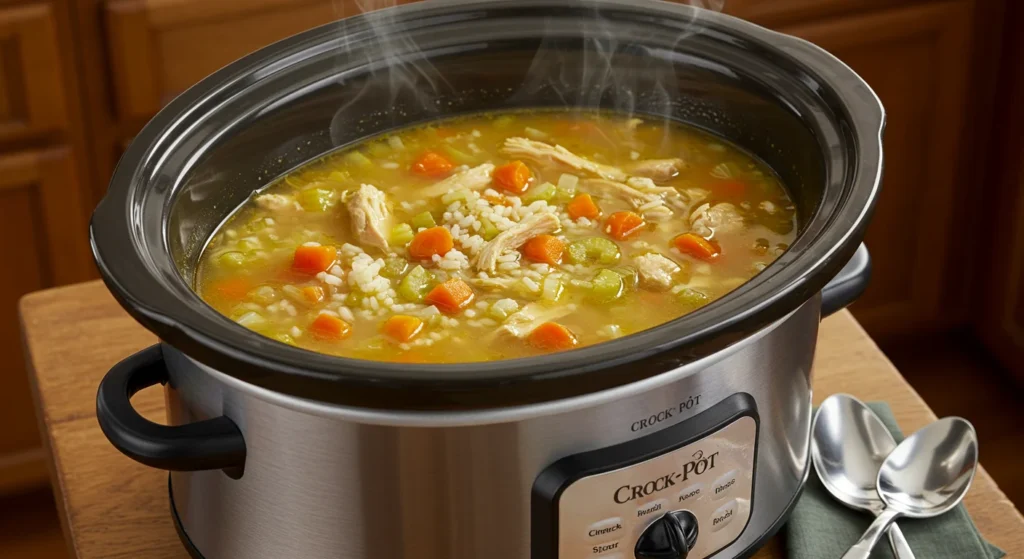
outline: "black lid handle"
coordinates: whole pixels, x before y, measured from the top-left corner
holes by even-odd
[[[225,416],[179,426],[164,426],[149,421],[136,412],[130,402],[131,397],[142,389],[158,384],[166,384],[169,379],[160,344],[141,351],[116,364],[101,381],[97,396],[97,417],[102,431],[116,448],[129,457],[145,465],[172,471],[192,471],[221,469],[236,479],[241,476],[246,456],[246,446],[242,435],[236,424]]]

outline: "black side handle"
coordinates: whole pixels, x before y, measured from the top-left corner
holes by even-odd
[[[871,260],[866,246],[861,244],[851,259],[841,270],[822,290],[822,298],[821,317],[826,317],[844,308],[856,300],[865,291],[871,276]]]
[[[245,464],[246,448],[242,434],[235,423],[225,416],[179,426],[165,426],[154,423],[140,416],[131,405],[130,398],[140,390],[158,384],[165,384],[170,380],[159,343],[122,360],[110,370],[101,382],[97,396],[97,417],[103,433],[118,450],[138,462],[160,469],[175,471],[190,471],[222,469],[233,478],[240,477]]]

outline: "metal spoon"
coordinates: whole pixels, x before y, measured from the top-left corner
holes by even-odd
[[[872,549],[884,531],[899,517],[928,518],[940,515],[954,508],[967,493],[978,465],[978,443],[974,427],[964,419],[953,417],[936,421],[904,440],[885,460],[878,474],[877,489],[887,508],[880,514],[856,544],[841,559],[868,559]]]
[[[821,405],[815,417],[812,429],[812,461],[822,483],[832,496],[850,508],[867,511],[878,517],[886,507],[876,489],[878,473],[884,460],[897,446],[895,439],[874,412],[858,399],[845,394],[836,394],[826,399]],[[915,559],[914,555],[899,527],[894,523],[888,530],[889,541],[896,559]]]

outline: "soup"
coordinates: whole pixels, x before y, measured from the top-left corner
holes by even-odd
[[[303,166],[254,195],[212,237],[201,258],[195,289],[208,304],[243,326],[284,343],[324,353],[362,359],[410,362],[467,362],[523,357],[590,345],[657,326],[706,305],[753,277],[785,250],[795,235],[795,209],[778,179],[766,166],[732,145],[683,124],[608,114],[531,111],[469,116],[393,132]]]

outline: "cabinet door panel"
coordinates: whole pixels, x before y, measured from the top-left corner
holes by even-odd
[[[948,287],[951,278],[964,278],[966,271],[950,249],[963,210],[954,208],[961,155],[967,146],[962,137],[971,12],[970,1],[927,4],[784,30],[823,46],[852,67],[872,86],[886,107],[885,164],[883,183],[878,206],[868,231],[866,241],[874,260],[873,279],[865,295],[853,307],[857,316],[874,335],[881,336],[947,325],[962,318],[962,302]]]
[[[34,451],[39,445],[37,428],[22,351],[17,314],[17,300],[26,293],[59,284],[79,281],[88,278],[92,265],[88,250],[84,212],[80,202],[80,193],[70,152],[63,149],[0,156],[0,243],[4,272],[0,274],[0,354],[7,356],[0,374],[0,422],[4,427],[0,432],[0,490],[16,484],[12,479],[26,479],[26,461],[38,461],[39,472],[43,472],[42,454]]]
[[[359,2],[352,0],[223,0],[216,2],[201,0],[113,0],[106,5],[106,17],[110,60],[114,77],[115,95],[120,116],[142,123],[172,98],[206,76],[227,64],[266,45],[316,26],[359,13]]]
[[[35,136],[65,128],[67,117],[61,77],[61,65],[52,10],[46,2],[0,9],[0,141]]]

